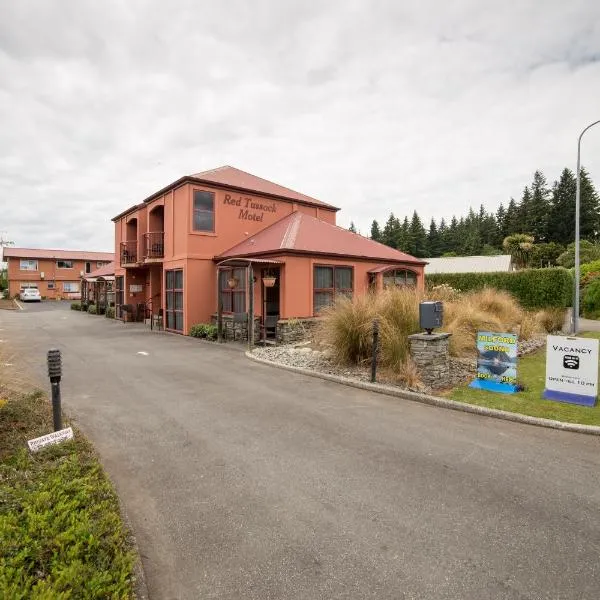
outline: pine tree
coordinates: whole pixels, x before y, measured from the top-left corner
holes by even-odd
[[[371,239],[375,241],[380,242],[382,241],[382,235],[379,224],[378,224],[377,220],[373,220],[371,227]]]
[[[446,222],[444,218],[442,218],[439,225],[438,229],[439,241],[439,248],[437,256],[441,256],[448,251],[447,244],[447,236],[448,228]]]
[[[398,219],[391,213],[386,223],[382,232],[381,241],[385,244],[393,248],[398,248],[399,237],[400,229],[400,225]]]
[[[507,208],[504,220],[504,228],[507,235],[511,235],[520,232],[522,228],[520,222],[520,214],[519,207],[514,199],[515,198],[511,198]]]
[[[513,225],[514,230],[510,233],[525,233],[529,234],[528,226],[530,221],[531,201],[531,193],[528,186],[525,186],[522,198],[520,202],[517,206],[516,215]]]
[[[425,229],[417,212],[414,210],[409,229],[412,245],[410,254],[416,257],[425,257],[427,253],[427,235]]]
[[[429,257],[437,257],[441,255],[442,251],[442,243],[441,236],[438,229],[434,218],[432,218],[430,224],[427,239],[427,253]]]
[[[582,168],[580,174],[580,234],[582,238],[594,243],[598,242],[600,234],[600,200],[597,192],[586,170]]]
[[[398,240],[398,249],[410,254],[412,254],[413,248],[413,244],[410,232],[410,224],[407,217],[405,217],[399,229]]]
[[[549,217],[548,228],[548,239],[555,242],[565,245],[573,241],[574,237],[575,217],[575,204],[576,178],[570,169],[565,168],[562,173],[559,181],[553,184],[551,206]]]
[[[350,232],[357,233],[357,230],[355,225],[353,221],[350,222],[349,230]]]
[[[501,203],[496,213],[496,219],[498,238],[494,245],[500,246],[503,240],[508,234],[506,224],[506,210]]]
[[[550,207],[549,198],[550,194],[545,177],[541,171],[537,170],[534,174],[531,190],[531,197],[527,219],[527,229],[530,234],[533,235],[536,243],[541,243],[546,241],[548,231],[548,215]]]

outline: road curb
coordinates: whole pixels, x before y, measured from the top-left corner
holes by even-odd
[[[274,362],[258,357],[247,351],[246,356],[253,361],[277,368],[325,380],[360,389],[430,405],[453,410],[520,423],[571,432],[600,436],[600,426],[571,423],[535,417],[463,403],[440,397],[404,390],[381,384],[352,380],[340,376],[322,373],[315,371]]]

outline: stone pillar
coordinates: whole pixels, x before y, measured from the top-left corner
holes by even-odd
[[[411,357],[417,367],[420,376],[423,383],[428,386],[434,388],[442,388],[449,384],[449,377],[450,373],[449,364],[449,339],[451,334],[447,333],[436,333],[428,334],[424,333],[414,334],[409,336]]]

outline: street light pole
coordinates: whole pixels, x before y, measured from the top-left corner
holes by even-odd
[[[600,123],[600,119],[587,126],[581,133],[578,138],[577,161],[576,190],[575,223],[575,271],[574,294],[572,326],[572,335],[577,334],[578,330],[580,295],[579,285],[580,279],[580,209],[581,163],[580,159],[581,151],[581,140],[584,134],[592,127]]]

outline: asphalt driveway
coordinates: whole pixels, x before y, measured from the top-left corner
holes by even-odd
[[[240,598],[267,599],[543,599],[598,599],[600,587],[600,438],[520,425],[398,400],[271,368],[248,361],[238,349],[149,331],[86,314],[58,310],[0,312],[0,338],[26,355],[29,367],[45,385],[45,351],[55,345],[63,350],[65,405],[95,444],[121,496],[137,536],[152,599]]]

